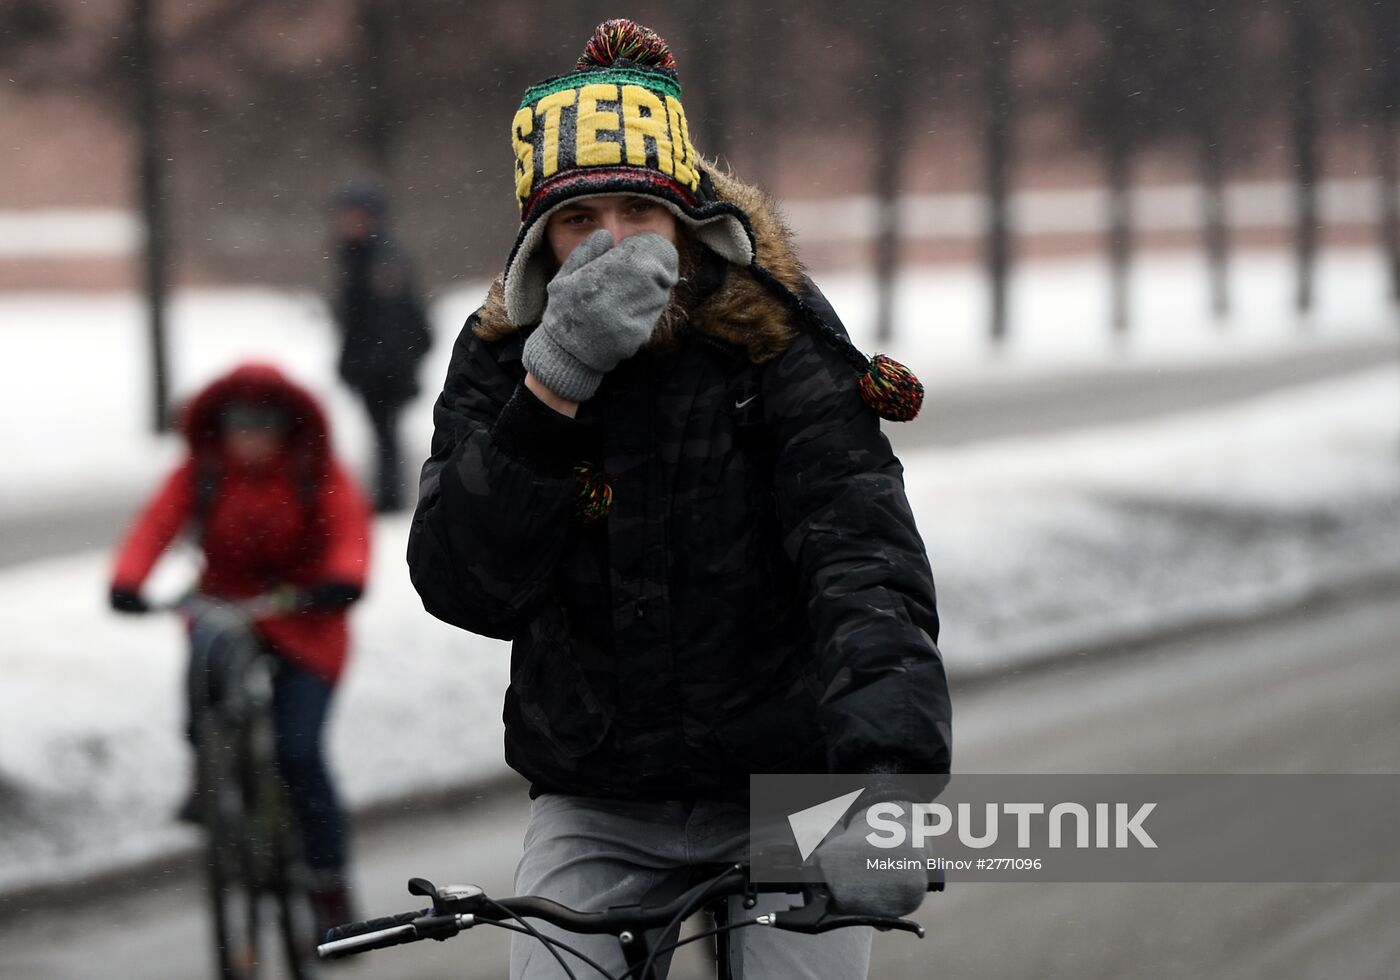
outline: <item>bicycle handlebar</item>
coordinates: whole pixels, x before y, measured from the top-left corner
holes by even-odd
[[[334,959],[426,939],[445,940],[483,921],[500,923],[517,917],[539,919],[573,933],[621,935],[626,932],[640,932],[667,925],[693,904],[698,888],[707,888],[707,901],[756,892],[792,892],[792,884],[751,882],[746,865],[734,864],[716,878],[660,906],[617,906],[598,912],[582,912],[538,896],[521,896],[493,901],[476,886],[451,886],[439,889],[420,877],[409,881],[409,892],[432,898],[433,907],[344,925],[332,929],[317,950],[322,959]],[[755,916],[750,923],[809,935],[856,926],[911,932],[923,939],[924,929],[912,920],[838,914],[831,908],[829,891],[810,887],[804,889],[805,903],[792,909]]]
[[[339,926],[329,930],[325,942],[316,948],[321,959],[333,959],[430,938],[446,938],[457,933],[464,927],[455,921],[459,916],[434,916],[432,908],[428,908]],[[436,927],[447,925],[437,921],[451,918],[455,927],[448,933]]]
[[[149,603],[149,611],[153,613],[172,612],[195,614],[215,609],[224,610],[249,620],[254,620],[287,612],[293,601],[293,594],[284,589],[276,589],[247,598],[237,599],[212,596],[198,591],[191,591],[172,600]]]

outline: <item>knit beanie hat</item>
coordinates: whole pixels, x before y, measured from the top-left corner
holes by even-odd
[[[614,194],[644,195],[662,202],[706,246],[729,261],[748,266],[754,255],[754,238],[741,209],[715,199],[702,175],[689,135],[675,61],[665,41],[655,32],[627,20],[610,20],[599,26],[573,71],[535,84],[527,90],[512,124],[517,197],[523,222],[506,268],[504,297],[507,313],[516,324],[532,324],[542,316],[550,271],[547,250],[540,248],[549,216],[565,204],[582,198]]]
[[[665,205],[701,244],[733,264],[743,267],[794,311],[796,322],[831,344],[859,372],[862,397],[885,419],[903,421],[915,417],[922,402],[923,388],[908,369],[882,354],[870,360],[756,261],[756,244],[749,218],[737,205],[719,199],[690,141],[675,59],[665,41],[653,31],[624,18],[606,21],[596,29],[572,72],[542,81],[528,88],[511,125],[515,162],[515,187],[522,222],[504,274],[504,300],[507,316],[521,327],[538,322],[543,315],[551,269],[548,250],[541,247],[549,216],[566,204],[587,197],[622,194],[646,196]]]

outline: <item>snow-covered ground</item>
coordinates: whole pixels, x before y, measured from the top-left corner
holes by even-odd
[[[1343,379],[1309,385],[1229,407],[1091,430],[912,453],[905,457],[908,487],[935,567],[945,628],[942,642],[954,683],[979,671],[1212,612],[1248,612],[1357,575],[1400,569],[1400,369],[1384,364]],[[174,621],[117,617],[104,608],[107,554],[91,553],[15,566],[0,572],[0,890],[116,867],[192,844],[194,836],[169,818],[188,777],[188,754],[179,735],[182,637]],[[1105,345],[1099,277],[1091,263],[1056,263],[1024,272],[1016,294],[1018,342],[993,366],[980,351],[976,280],[965,272],[923,274],[904,283],[898,353],[931,384],[970,384],[992,372],[1038,372],[1069,364],[1234,356],[1386,329],[1380,266],[1360,253],[1328,253],[1321,308],[1311,338],[1301,339],[1285,309],[1284,256],[1255,255],[1238,263],[1242,310],[1223,340],[1202,314],[1195,264],[1160,258],[1143,271],[1142,330],[1127,353]],[[508,670],[505,645],[454,631],[424,614],[403,572],[406,517],[379,521],[371,592],[355,613],[356,649],[335,720],[331,746],[348,798],[358,806],[487,777],[501,771],[500,701]],[[174,445],[141,433],[143,380],[137,304],[123,298],[0,297],[0,434],[8,454],[0,479],[0,512],[16,516],[109,493],[142,491],[174,457]],[[308,298],[232,290],[182,296],[176,308],[175,375],[185,392],[245,355],[272,357],[330,402],[342,452],[363,459],[367,434],[352,401],[333,383],[333,344],[319,306]],[[480,292],[479,287],[441,298],[434,309],[440,337],[425,389],[441,377],[452,334]],[[864,282],[831,278],[822,283],[868,350]],[[164,564],[151,590],[171,594],[187,576],[191,555]],[[421,451],[429,427],[427,394],[405,423]]]

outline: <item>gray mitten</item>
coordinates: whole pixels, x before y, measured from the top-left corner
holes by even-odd
[[[844,914],[899,918],[909,915],[921,905],[927,890],[928,881],[923,867],[896,867],[873,869],[867,864],[870,858],[907,858],[915,856],[908,847],[886,850],[876,848],[865,839],[872,831],[862,810],[852,820],[817,849],[816,856],[837,911]],[[905,802],[903,809],[907,821],[912,808]]]
[[[594,395],[604,375],[633,354],[649,339],[678,279],[678,253],[672,244],[654,232],[631,235],[613,247],[611,233],[599,229],[577,245],[548,286],[548,299],[541,324],[525,342],[523,365],[550,390],[571,401],[585,401]]]

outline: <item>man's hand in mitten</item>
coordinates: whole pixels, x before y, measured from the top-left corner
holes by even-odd
[[[673,245],[657,233],[632,234],[613,247],[611,233],[601,229],[588,236],[573,251],[548,286],[548,299],[541,324],[530,336],[524,347],[523,362],[526,369],[555,394],[572,401],[585,401],[594,395],[604,375],[639,350],[651,336],[678,278],[678,254]]]
[[[843,914],[900,918],[909,915],[919,907],[926,893],[928,881],[922,866],[900,868],[897,861],[892,868],[871,869],[867,863],[870,858],[910,857],[908,847],[892,851],[876,848],[865,839],[873,831],[867,819],[868,809],[857,813],[844,828],[836,832],[817,849],[816,856],[837,911]],[[907,823],[912,812],[910,804],[902,802],[903,821]]]

